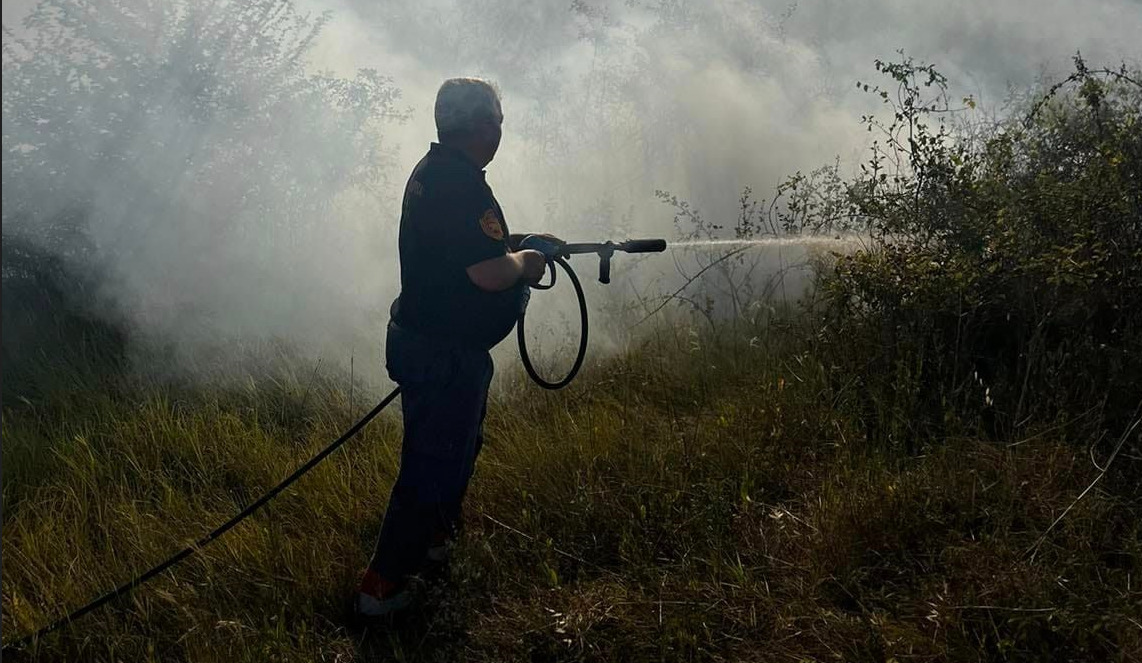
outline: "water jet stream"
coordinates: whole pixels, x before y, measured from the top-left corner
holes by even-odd
[[[856,235],[828,236],[785,236],[750,239],[717,239],[673,241],[668,242],[668,247],[676,249],[730,247],[773,246],[777,247],[790,246],[841,246],[861,243],[868,238]]]

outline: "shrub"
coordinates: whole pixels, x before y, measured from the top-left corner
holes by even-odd
[[[1075,73],[1045,92],[1026,112],[990,124],[966,121],[976,105],[970,97],[959,110],[950,107],[943,75],[910,59],[876,65],[892,82],[892,88],[860,86],[880,96],[891,111],[891,122],[865,117],[869,131],[878,135],[869,160],[840,194],[873,235],[873,249],[839,257],[818,279],[828,320],[826,339],[841,350],[834,355],[860,375],[857,399],[876,438],[911,441],[923,432],[947,434],[952,420],[1005,439],[1023,433],[1029,422],[1066,422],[1075,435],[1108,427],[1118,434],[1133,417],[1142,391],[1142,236],[1142,89],[1136,72],[1090,68],[1077,56]],[[862,339],[866,353],[851,352],[855,339]]]

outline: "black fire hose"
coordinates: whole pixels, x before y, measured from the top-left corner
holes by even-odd
[[[230,519],[166,560],[79,608],[32,633],[2,646],[3,655],[17,655],[30,643],[69,624],[121,596],[126,594],[196,553],[257,511],[353,437],[393,401],[400,392],[399,386],[391,392],[374,408],[339,437],[282,481]],[[588,317],[585,296],[577,276],[565,259],[573,253],[597,253],[600,257],[600,283],[610,283],[610,258],[615,250],[631,252],[659,252],[665,250],[665,240],[633,240],[617,244],[610,242],[598,244],[556,244],[535,236],[529,236],[520,247],[541,249],[548,257],[551,280],[546,284],[536,284],[531,287],[540,290],[550,289],[555,283],[555,264],[566,272],[574,287],[580,310],[581,333],[577,356],[570,372],[558,382],[549,382],[539,376],[531,362],[526,346],[524,331],[524,311],[517,322],[517,335],[521,360],[528,375],[540,386],[549,389],[559,389],[568,385],[577,374],[584,360],[588,337]]]
[[[605,284],[610,284],[610,262],[615,250],[631,253],[663,252],[667,246],[665,240],[659,239],[630,240],[618,243],[608,241],[601,243],[559,243],[542,236],[529,235],[520,242],[519,248],[538,250],[547,257],[550,282],[531,285],[534,290],[546,290],[552,288],[556,281],[556,264],[566,273],[574,288],[579,307],[580,327],[579,345],[576,357],[569,372],[559,381],[549,381],[540,376],[532,364],[527,347],[524,327],[526,310],[522,311],[516,326],[518,344],[521,361],[528,376],[541,387],[552,390],[560,389],[566,386],[575,378],[584,361],[588,342],[588,314],[585,296],[580,282],[567,260],[571,255],[594,253],[600,257],[599,282]]]
[[[223,524],[166,560],[134,578],[31,634],[3,646],[3,655],[17,654],[31,642],[63,627],[143,584],[197,552],[254,513],[348,441],[393,401],[400,392],[399,386],[391,392],[375,407],[360,420],[334,441],[277,485]]]
[[[561,267],[567,275],[573,285],[579,306],[580,327],[579,344],[576,357],[570,371],[561,379],[554,382],[548,381],[539,375],[531,361],[526,342],[526,337],[524,329],[526,312],[522,310],[516,326],[518,347],[521,361],[528,376],[539,386],[551,390],[561,389],[569,384],[579,372],[585,357],[588,340],[588,314],[585,297],[581,284],[574,271],[563,257],[555,256],[549,264],[550,282],[546,284],[537,284],[530,287],[540,290],[546,290],[554,286],[556,278],[555,264]]]

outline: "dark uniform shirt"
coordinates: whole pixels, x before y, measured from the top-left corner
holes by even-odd
[[[393,322],[399,326],[448,342],[490,349],[510,332],[520,313],[525,283],[521,282],[506,291],[492,293],[481,290],[470,281],[465,268],[482,261],[502,256],[509,252],[508,231],[502,211],[485,179],[484,173],[460,151],[434,142],[428,153],[416,166],[406,186],[399,232],[401,291],[391,310]]]

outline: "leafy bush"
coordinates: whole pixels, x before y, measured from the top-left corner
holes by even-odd
[[[1137,73],[1126,70],[1092,70],[1077,56],[1075,73],[1047,91],[1027,112],[989,124],[967,121],[976,104],[968,97],[958,110],[949,104],[945,79],[933,67],[908,60],[876,66],[893,81],[891,88],[860,86],[880,96],[891,112],[891,122],[865,117],[869,131],[877,136],[870,159],[840,193],[852,216],[866,224],[874,239],[874,249],[840,257],[819,279],[829,323],[825,337],[838,348],[837,359],[863,363],[842,372],[860,374],[858,391],[873,436],[908,442],[924,432],[946,434],[952,421],[981,425],[991,435],[1007,438],[1025,431],[1028,422],[1069,422],[1087,432],[1106,426],[1119,433],[1135,415],[1142,389],[1142,194],[1142,90]],[[862,339],[868,352],[851,352],[855,340]]]

